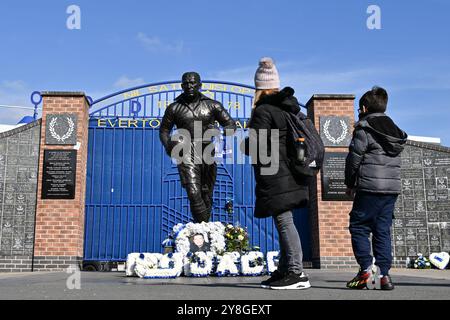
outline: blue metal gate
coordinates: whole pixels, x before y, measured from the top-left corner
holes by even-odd
[[[93,102],[90,111],[87,175],[84,261],[124,261],[129,252],[162,252],[161,244],[175,224],[191,222],[187,195],[180,183],[177,167],[165,153],[159,139],[159,126],[166,107],[182,92],[180,82],[174,81],[142,86],[118,92]],[[260,247],[262,251],[278,250],[277,232],[271,219],[253,219],[254,199],[254,180],[253,171],[248,158],[244,164],[229,164],[224,161],[218,165],[217,180],[213,196],[213,221],[237,223],[248,228],[252,245]],[[246,134],[245,127],[251,112],[254,89],[248,86],[226,82],[204,81],[202,90],[205,95],[221,102],[229,111],[231,116],[237,121],[238,129],[233,142],[235,151],[240,137]],[[295,219],[302,238],[306,261],[310,256],[310,235],[307,211],[303,210]],[[229,201],[233,202],[234,213],[230,214],[224,209]],[[239,155],[225,152],[224,157],[236,157]]]

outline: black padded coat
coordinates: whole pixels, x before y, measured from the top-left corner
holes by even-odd
[[[255,192],[256,200],[254,216],[258,218],[264,218],[282,213],[297,208],[306,206],[309,199],[309,178],[300,178],[293,175],[289,167],[289,153],[294,151],[289,147],[287,131],[287,125],[283,111],[298,113],[300,107],[297,99],[293,96],[294,90],[288,87],[276,94],[265,96],[257,103],[249,123],[249,128],[254,129],[256,134],[254,136],[256,140],[262,139],[261,130],[279,129],[279,150],[269,150],[270,156],[274,152],[279,152],[279,164],[277,173],[269,175],[262,174],[262,168],[268,167],[272,164],[261,164],[260,159],[253,165],[256,183]],[[245,148],[245,153],[249,155],[249,143],[250,139],[246,139]],[[271,137],[269,133],[266,140],[270,140]]]

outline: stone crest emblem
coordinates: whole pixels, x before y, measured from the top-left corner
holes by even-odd
[[[51,145],[75,145],[77,136],[77,115],[73,114],[48,114],[46,120],[46,144]]]
[[[348,117],[324,116],[320,118],[320,131],[321,137],[323,142],[326,147],[342,147],[340,146],[348,147],[351,141],[351,124],[350,126],[351,119]]]

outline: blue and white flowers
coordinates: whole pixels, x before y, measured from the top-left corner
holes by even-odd
[[[242,275],[247,276],[261,276],[265,271],[265,264],[266,264],[263,253],[257,251],[253,251],[246,254],[241,257],[241,271]]]
[[[178,253],[171,253],[164,255],[156,253],[143,253],[137,254],[133,253],[128,256],[126,271],[127,276],[137,276],[141,278],[175,278],[181,275],[183,270],[183,256]]]
[[[143,278],[152,274],[152,270],[158,270],[158,266],[160,258],[162,257],[162,254],[154,253],[141,253],[135,260],[135,264],[134,271],[136,275],[142,278]]]
[[[197,277],[205,277],[211,274],[214,266],[213,263],[214,254],[211,252],[194,252],[196,253],[189,252],[184,260],[184,273],[186,276]]]
[[[175,239],[176,252],[163,255],[159,253],[130,253],[127,258],[126,267],[126,275],[144,278],[174,278],[182,275],[194,277],[205,277],[211,275],[222,276],[258,276],[273,272],[277,269],[279,257],[279,251],[268,252],[265,261],[264,253],[257,251],[251,251],[241,255],[239,251],[228,252],[227,241],[225,235],[233,230],[246,231],[242,228],[230,225],[226,226],[219,222],[179,224],[175,225],[166,243]],[[208,245],[209,251],[190,252],[191,248],[191,238],[198,234],[202,235],[204,240]],[[240,238],[238,233],[236,240],[244,240],[245,236]],[[245,245],[238,248],[249,247]]]
[[[126,276],[130,276],[129,277],[133,276],[137,276],[134,269],[135,269],[136,265],[136,259],[139,258],[140,254],[141,253],[130,253],[129,255],[128,253],[126,264],[125,263],[125,268]]]
[[[279,251],[271,251],[267,252],[267,272],[270,274],[274,272],[278,267],[279,261]]]
[[[160,270],[164,270],[165,271],[156,275],[161,275],[165,277],[177,277],[181,275],[183,271],[183,259],[184,257],[180,254],[182,253],[170,253],[163,255],[159,262],[159,264]]]
[[[228,276],[238,276],[239,274],[239,269],[238,265],[240,261],[240,254],[237,252],[228,252],[221,256],[217,256],[218,263],[216,273],[216,275],[221,277]]]

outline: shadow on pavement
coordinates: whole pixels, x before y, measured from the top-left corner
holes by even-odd
[[[394,282],[394,285],[399,286],[407,286],[424,287],[450,287],[450,283],[446,284],[432,283],[408,283]]]
[[[439,283],[435,282],[440,280],[433,279],[434,283],[427,283],[419,282],[415,283],[411,282],[406,283],[404,282],[397,282],[395,281],[393,282],[394,286],[402,286],[413,287],[411,286],[420,287],[450,287],[450,283]],[[342,283],[344,288],[344,289],[348,289],[344,286],[346,286],[346,282],[335,280],[328,280],[325,282],[332,283]],[[313,286],[317,288],[319,287]],[[329,288],[329,289],[333,289],[333,288]],[[334,288],[334,289],[338,289],[336,288]],[[325,288],[327,287],[322,287]]]

